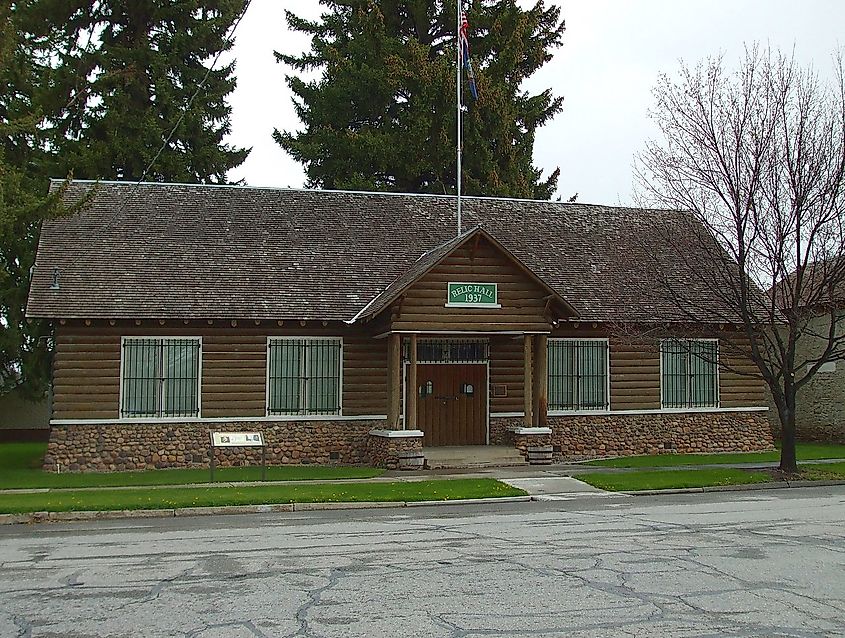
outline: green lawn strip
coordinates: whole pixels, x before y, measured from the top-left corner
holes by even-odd
[[[803,465],[800,466],[801,478],[808,480],[845,480],[845,461],[838,463]]]
[[[627,457],[589,461],[585,465],[604,467],[635,468],[644,467],[668,467],[688,465],[745,463],[778,462],[780,458],[780,450],[766,452],[740,453],[705,454],[669,454]],[[831,458],[845,458],[845,445],[817,443],[798,443],[796,451],[798,459],[802,461]]]
[[[0,443],[0,470],[15,469],[40,469],[42,460],[47,450],[47,444],[42,442],[8,442],[6,443]]]
[[[40,511],[90,511],[148,509],[164,509],[189,507],[318,502],[441,501],[474,498],[496,498],[526,495],[524,491],[492,479],[454,479],[412,482],[340,484],[298,484],[239,487],[165,488],[152,490],[68,491],[44,493],[0,494],[0,513],[20,513]]]
[[[611,491],[630,491],[664,489],[672,489],[770,482],[772,478],[768,472],[753,472],[729,468],[709,468],[707,469],[681,470],[661,470],[618,473],[590,473],[577,475],[577,479],[599,488]]]
[[[178,485],[209,482],[210,474],[208,468],[188,469],[169,469],[127,472],[92,473],[66,473],[58,474],[41,470],[41,462],[46,446],[42,443],[0,443],[0,489],[41,488],[119,487],[128,486]],[[315,466],[267,466],[266,480],[280,481],[350,479],[372,478],[383,474],[384,470],[365,467]],[[261,467],[236,467],[232,468],[218,468],[215,472],[215,482],[261,481],[262,471]]]

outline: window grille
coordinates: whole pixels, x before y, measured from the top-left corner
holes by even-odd
[[[486,363],[489,358],[489,342],[485,339],[417,339],[417,359],[419,363]],[[409,362],[409,342],[404,343],[404,360]]]
[[[121,416],[127,418],[154,417],[199,417],[199,374],[201,345],[199,338],[162,339],[158,338],[124,338],[122,343]]]
[[[548,339],[548,387],[549,409],[561,411],[590,410],[603,410],[608,408],[608,341],[602,340]]]
[[[268,346],[268,415],[339,415],[341,411],[341,379],[342,343],[340,338],[321,339],[311,338],[281,338],[270,340]]]
[[[688,340],[674,339],[661,341],[662,383],[662,407],[667,408],[697,408],[718,406],[718,378],[717,374],[718,356],[718,342],[711,340]]]

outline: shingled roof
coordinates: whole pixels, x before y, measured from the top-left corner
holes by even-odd
[[[430,261],[431,251],[451,245],[455,230],[455,198],[442,196],[172,184],[75,181],[66,192],[68,201],[77,201],[95,188],[92,199],[81,212],[44,222],[28,302],[27,316],[54,318],[207,318],[352,320],[390,286]],[[704,300],[713,297],[692,270],[709,267],[704,253],[698,263],[687,258],[682,266],[672,261],[666,239],[683,240],[671,231],[688,227],[677,212],[540,201],[466,197],[463,201],[465,229],[479,225],[575,309],[582,321],[668,321],[689,319],[670,302],[653,297],[649,272],[654,266],[677,278],[678,283]],[[58,273],[58,288],[53,287],[53,273]]]

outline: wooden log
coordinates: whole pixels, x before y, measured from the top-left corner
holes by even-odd
[[[534,339],[535,345],[534,367],[533,378],[533,422],[536,427],[546,427],[548,423],[548,374],[547,365],[548,361],[547,350],[547,335],[535,335]]]
[[[397,333],[391,333],[388,339],[388,344],[387,395],[388,403],[386,412],[388,419],[387,427],[390,429],[398,429],[400,413],[401,389],[401,335]]]
[[[524,395],[523,399],[524,421],[524,425],[529,428],[532,424],[532,407],[533,409],[532,394],[532,336],[527,334],[523,336],[523,381]]]
[[[407,412],[405,420],[405,429],[417,429],[417,399],[418,395],[417,366],[417,335],[413,333],[410,337],[409,354],[408,382],[407,387]]]

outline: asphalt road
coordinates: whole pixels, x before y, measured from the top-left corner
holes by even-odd
[[[766,491],[624,498],[586,495],[570,500],[488,506],[463,506],[120,521],[0,527],[0,637],[153,636],[214,637],[299,636],[845,636],[845,487]]]

